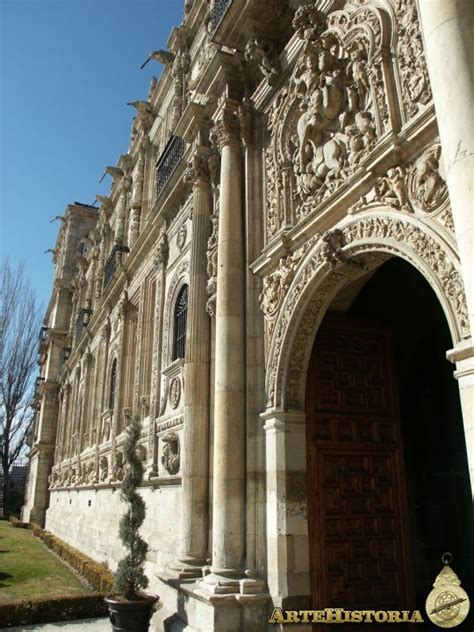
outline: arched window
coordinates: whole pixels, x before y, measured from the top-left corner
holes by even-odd
[[[115,405],[116,386],[117,378],[117,361],[116,357],[113,361],[110,376],[109,400],[109,409],[113,410]]]
[[[177,297],[174,313],[173,348],[172,360],[179,358],[184,358],[185,353],[186,335],[186,325],[188,301],[188,285],[183,285]]]

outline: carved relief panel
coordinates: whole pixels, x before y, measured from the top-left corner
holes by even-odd
[[[295,225],[344,184],[366,174],[381,142],[389,140],[392,131],[396,131],[431,100],[416,12],[412,0],[396,0],[396,7],[380,8],[359,0],[326,16],[312,4],[303,5],[296,11],[293,23],[301,47],[289,82],[277,95],[268,114],[269,141],[265,153],[266,179],[266,219],[265,234],[267,244],[282,229]]]

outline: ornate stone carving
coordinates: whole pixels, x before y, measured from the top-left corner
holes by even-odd
[[[415,0],[395,0],[396,12],[398,24],[397,61],[399,69],[402,92],[402,97],[405,113],[407,119],[415,115],[421,107],[430,102],[432,97],[418,17]]]
[[[345,257],[342,251],[342,247],[345,245],[344,234],[340,229],[335,229],[326,232],[322,237],[322,242],[323,242],[321,251],[323,259],[332,267],[334,267],[338,264],[345,262]]]
[[[124,457],[123,452],[117,451],[115,455],[115,461],[113,469],[112,479],[115,480],[122,481],[124,476]]]
[[[183,223],[179,229],[177,235],[177,245],[180,252],[183,248],[186,242],[187,234],[187,228],[186,223]]]
[[[169,256],[169,249],[168,240],[166,234],[163,234],[162,238],[157,247],[154,262],[156,269],[162,269],[167,267]]]
[[[172,409],[176,409],[179,404],[181,396],[181,381],[179,377],[175,377],[170,381],[169,394],[169,402]]]
[[[161,461],[165,469],[170,475],[174,475],[178,474],[180,467],[180,442],[177,433],[172,432],[162,437],[163,447]]]
[[[174,81],[174,95],[172,103],[172,113],[171,124],[172,128],[176,127],[182,113],[187,93],[188,71],[189,71],[190,59],[189,55],[185,49],[181,49],[176,53],[171,71]]]
[[[183,180],[194,185],[199,183],[208,184],[209,182],[209,170],[207,160],[202,156],[197,153],[195,153],[187,166],[187,168],[183,175]]]
[[[93,484],[97,482],[97,475],[95,463],[92,461],[88,463],[87,470],[86,480],[88,484]]]
[[[363,196],[350,208],[349,212],[355,212],[361,209],[382,204],[394,209],[409,212],[419,211],[425,213],[430,213],[442,207],[447,200],[447,187],[439,172],[440,145],[436,145],[424,151],[420,157],[410,166],[406,167],[398,165],[387,170],[386,175],[379,178],[367,194]]]
[[[455,261],[442,242],[435,239],[430,232],[426,232],[419,223],[407,217],[396,220],[382,215],[357,218],[344,227],[332,232],[332,236],[322,239],[310,258],[303,263],[290,286],[275,325],[267,368],[267,393],[269,406],[294,405],[301,394],[300,381],[306,355],[310,350],[316,327],[336,289],[353,274],[354,267],[349,265],[351,258],[364,253],[365,265],[371,253],[381,256],[385,253],[405,258],[422,273],[438,294],[442,292],[445,304],[453,315],[453,322],[460,338],[468,334],[469,324],[463,284]],[[310,283],[315,283],[315,290],[309,304],[305,303],[304,316],[301,312],[300,302],[307,293]],[[338,255],[334,266],[327,254],[327,241],[332,242]],[[290,322],[297,323],[298,333],[289,335]],[[285,367],[280,364],[282,358],[289,358],[289,366]],[[288,382],[283,386],[285,378]]]
[[[281,91],[275,100],[269,119],[271,142],[266,151],[267,206],[267,240],[285,225],[292,225],[335,191],[339,186],[359,169],[362,161],[370,154],[378,138],[390,125],[385,82],[387,51],[384,36],[387,27],[380,10],[370,6],[351,8],[347,11],[336,11],[327,18],[311,4],[300,7],[295,14],[294,24],[297,34],[303,41],[302,51],[296,63],[289,85]]]
[[[216,46],[207,35],[201,45],[197,58],[195,58],[191,77],[188,83],[188,100],[193,101],[196,99],[196,89],[206,69],[216,53]]]
[[[442,205],[447,199],[447,188],[445,183],[439,172],[439,160],[441,152],[441,147],[437,145],[425,151],[417,160],[409,173],[407,185],[413,204],[423,211],[430,212]]]
[[[275,85],[281,70],[281,64],[274,44],[271,39],[254,36],[248,40],[245,50],[245,59],[249,64],[257,66],[262,75],[267,79],[270,85]]]
[[[212,225],[212,231],[207,244],[207,277],[208,275],[207,289],[208,299],[206,309],[211,317],[215,317],[215,312],[217,285],[218,242],[219,218],[219,206],[216,202],[215,211],[210,217]]]
[[[105,455],[100,458],[99,464],[100,476],[99,475],[100,482],[105,482],[108,480],[109,470],[109,464],[108,459]]]
[[[208,162],[209,170],[211,178],[212,185],[215,187],[219,186],[220,180],[220,156],[216,151],[209,156]]]
[[[280,259],[279,266],[275,272],[265,277],[263,281],[263,287],[259,297],[260,305],[264,314],[267,319],[273,319],[279,310],[285,295],[292,282],[294,275],[294,271],[301,256],[295,256],[289,255]]]
[[[220,151],[227,145],[231,145],[231,144],[240,146],[239,131],[239,115],[237,109],[228,105],[226,105],[222,111],[221,115],[211,133],[216,136],[217,141]]]

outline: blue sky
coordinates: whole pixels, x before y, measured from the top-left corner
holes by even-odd
[[[50,254],[43,253],[54,246],[59,223],[49,221],[63,212],[68,203],[78,201],[91,204],[96,194],[108,194],[110,178],[98,183],[106,165],[115,165],[120,154],[127,151],[134,109],[126,105],[127,101],[145,99],[152,76],[161,74],[161,65],[151,61],[142,71],[140,66],[152,50],[164,48],[171,28],[181,22],[184,0],[0,0],[0,250],[14,262],[24,259],[27,273],[40,301],[46,306],[50,294],[53,268]]]

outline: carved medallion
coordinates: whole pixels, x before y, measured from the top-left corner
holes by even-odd
[[[182,250],[186,242],[187,234],[187,228],[185,223],[183,223],[178,232],[177,237],[177,244],[180,251]]]
[[[181,382],[179,377],[175,377],[170,381],[169,397],[169,401],[171,408],[176,409],[180,401],[181,393]]]

